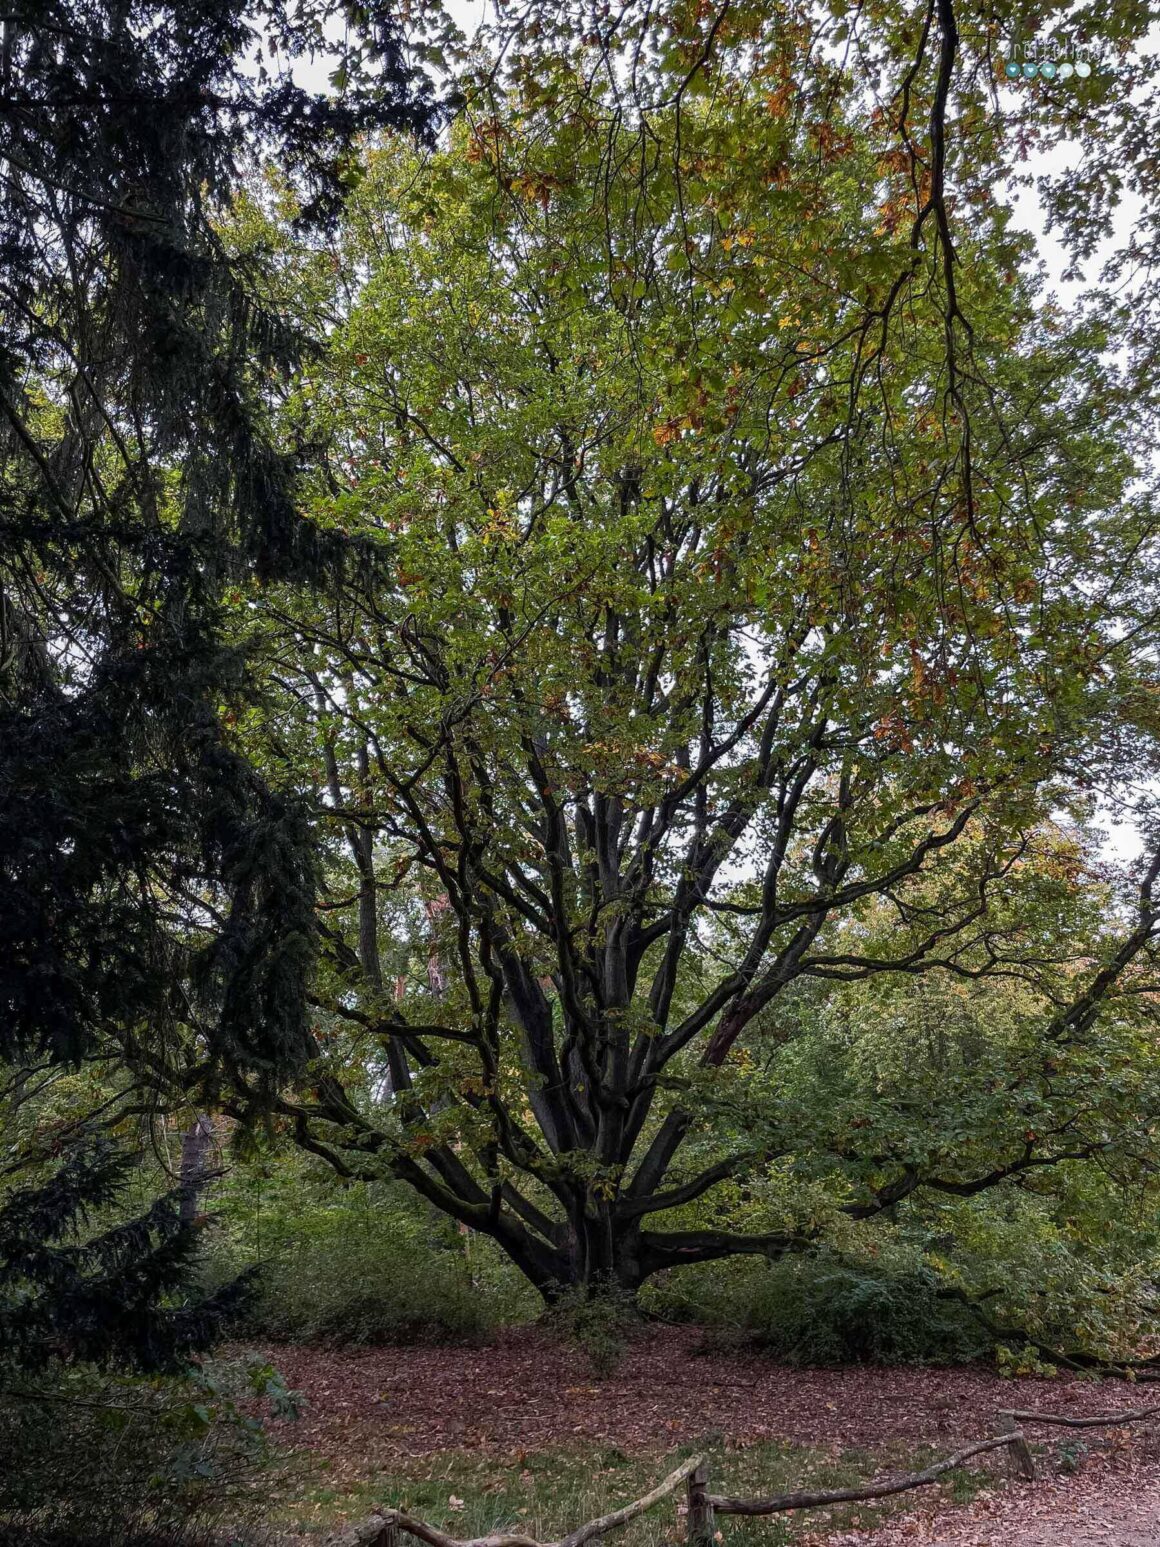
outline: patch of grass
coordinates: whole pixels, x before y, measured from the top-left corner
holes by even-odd
[[[614,1446],[587,1445],[574,1450],[516,1454],[505,1460],[457,1450],[411,1462],[390,1473],[340,1481],[319,1459],[301,1461],[282,1481],[278,1525],[297,1532],[306,1543],[381,1506],[402,1508],[457,1537],[470,1538],[508,1528],[550,1542],[580,1524],[643,1494],[686,1456],[699,1450],[708,1452],[713,1491],[750,1496],[810,1488],[826,1490],[858,1485],[885,1471],[918,1470],[946,1452],[888,1447],[878,1451],[797,1446],[769,1441],[735,1449],[714,1435],[711,1444],[685,1446],[671,1452],[630,1455]],[[762,1518],[718,1517],[725,1547],[782,1547],[806,1531],[860,1527],[866,1530],[926,1495],[966,1503],[986,1480],[984,1474],[963,1470],[949,1474],[939,1485],[885,1500]],[[684,1494],[682,1489],[609,1539],[608,1547],[653,1547],[685,1542]]]

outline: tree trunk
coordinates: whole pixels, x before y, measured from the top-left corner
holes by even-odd
[[[181,1192],[178,1214],[183,1223],[191,1222],[197,1215],[200,1194],[204,1186],[205,1177],[210,1168],[214,1132],[212,1119],[207,1114],[200,1114],[182,1135],[179,1177]]]

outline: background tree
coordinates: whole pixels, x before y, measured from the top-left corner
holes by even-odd
[[[312,506],[318,523],[367,541],[367,563],[315,606],[238,597],[239,628],[263,627],[283,706],[265,730],[282,766],[312,765],[329,863],[314,1091],[278,1105],[300,1141],[350,1176],[393,1172],[464,1223],[493,1235],[541,1291],[614,1279],[631,1290],[659,1269],[741,1253],[775,1255],[814,1244],[810,1222],[751,1232],[680,1225],[679,1210],[795,1151],[794,1104],[768,1088],[723,1146],[709,1141],[770,1015],[791,984],[937,971],[965,980],[1015,972],[1037,988],[1018,1080],[1049,1087],[1059,1060],[1089,1058],[1110,999],[1142,989],[1156,927],[1153,858],[1083,944],[1044,929],[1042,877],[1027,861],[1059,809],[1154,764],[1153,666],[1142,637],[1155,618],[1155,520],[1133,447],[1135,405],[1103,358],[1101,327],[1042,305],[993,186],[1008,141],[949,92],[959,44],[953,13],[931,15],[940,43],[906,55],[888,28],[881,65],[898,70],[890,112],[815,41],[805,13],[676,11],[587,37],[580,50],[522,54],[490,97],[483,86],[445,153],[373,152],[341,242],[282,281],[335,335],[329,360],[288,409],[286,424],[329,447]],[[966,1197],[1100,1149],[1104,1136],[1026,1122],[1007,1098],[991,1102],[987,1141],[841,1139],[848,1219],[867,1222],[930,1190]],[[384,1104],[360,1071],[376,1059],[394,1097]]]

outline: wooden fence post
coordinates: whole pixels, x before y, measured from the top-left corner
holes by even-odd
[[[714,1510],[707,1497],[709,1478],[708,1462],[702,1461],[687,1478],[688,1547],[711,1547],[716,1533]]]
[[[1015,1474],[1029,1481],[1034,1481],[1036,1477],[1034,1459],[1026,1440],[1020,1432],[1020,1424],[1009,1411],[1000,1411],[998,1418],[998,1429],[1000,1434],[1018,1435],[1018,1438],[1013,1438],[1007,1447],[1010,1470]]]

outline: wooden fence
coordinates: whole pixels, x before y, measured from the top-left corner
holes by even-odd
[[[1075,1429],[1121,1426],[1160,1415],[1160,1404],[1146,1408],[1083,1418],[1012,1409],[998,1412],[997,1434],[964,1447],[921,1471],[861,1487],[824,1491],[803,1491],[750,1499],[712,1493],[708,1463],[703,1455],[691,1456],[642,1497],[578,1527],[553,1543],[542,1543],[526,1535],[501,1533],[465,1540],[449,1536],[435,1526],[399,1510],[386,1509],[330,1538],[327,1547],[399,1547],[402,1533],[435,1547],[581,1547],[598,1543],[685,1486],[687,1501],[687,1536],[689,1547],[707,1547],[716,1539],[718,1515],[757,1516],[879,1499],[929,1485],[971,1458],[1001,1448],[1008,1448],[1012,1471],[1029,1480],[1035,1480],[1035,1462],[1025,1436],[1024,1425],[1039,1424]]]

